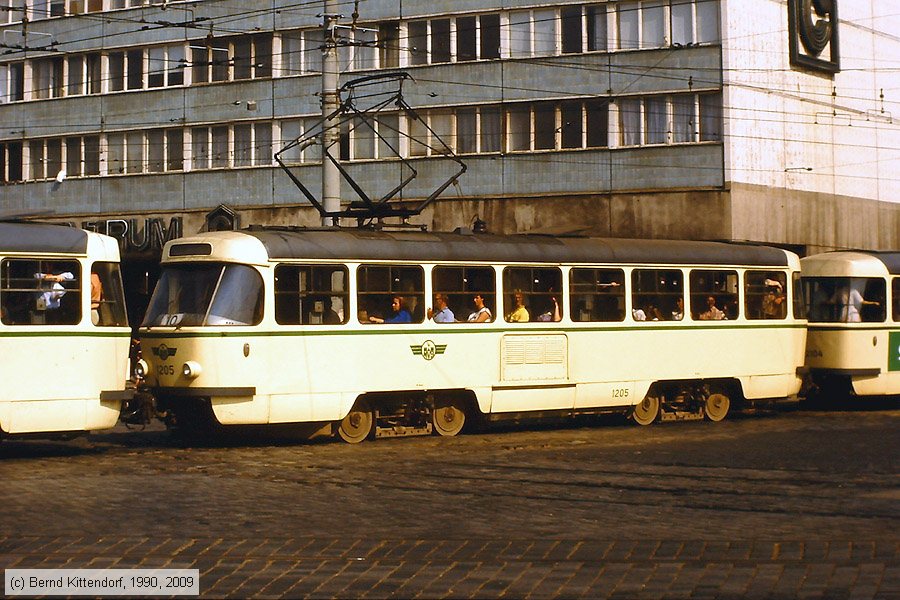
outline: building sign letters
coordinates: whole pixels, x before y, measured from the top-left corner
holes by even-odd
[[[838,37],[838,0],[788,0],[788,13],[790,44],[790,61],[793,66],[828,73],[837,73],[840,69],[840,63]]]
[[[123,253],[128,252],[141,252],[153,250],[160,250],[167,241],[182,237],[182,217],[171,217],[167,226],[162,218],[147,218],[111,219],[92,221],[83,221],[80,226],[84,229],[108,235],[118,240]]]

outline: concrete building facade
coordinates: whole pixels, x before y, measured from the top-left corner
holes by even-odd
[[[394,148],[418,170],[419,177],[403,191],[402,201],[425,198],[455,168],[429,136],[440,135],[465,162],[469,170],[416,220],[441,231],[467,225],[478,215],[493,232],[578,231],[620,237],[750,240],[788,246],[804,254],[832,248],[900,248],[900,69],[900,14],[879,0],[630,0],[599,2],[504,0],[345,0],[337,31],[342,81],[401,69],[413,77],[402,90],[425,124],[390,109],[379,114],[376,127],[383,140],[361,127],[343,132],[340,156],[349,173],[374,197],[391,189],[404,174]],[[322,0],[276,0],[254,7],[238,0],[163,2],[140,0],[0,0],[0,210],[42,213],[122,238],[125,258],[151,259],[164,239],[208,228],[241,224],[318,224],[319,217],[273,160],[273,153],[317,124],[321,114]],[[284,155],[294,174],[320,195],[321,150],[313,146]],[[350,200],[353,192],[346,184],[341,197]]]

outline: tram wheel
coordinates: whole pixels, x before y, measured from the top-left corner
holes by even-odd
[[[652,423],[658,418],[660,410],[660,403],[659,398],[648,394],[641,402],[634,406],[631,414],[631,418],[636,424],[644,426]]]
[[[445,399],[436,399],[432,415],[433,429],[434,433],[441,436],[455,436],[461,431],[465,424],[466,419],[466,415],[463,402],[458,397],[450,397]]]
[[[728,396],[722,393],[714,392],[707,397],[704,413],[707,420],[714,422],[721,422],[727,415],[730,408],[730,400]]]
[[[345,442],[353,444],[361,442],[367,438],[372,429],[374,420],[372,411],[367,401],[362,398],[356,402],[347,415],[340,422],[337,427],[337,432],[340,438]]]

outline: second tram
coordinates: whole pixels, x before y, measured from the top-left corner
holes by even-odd
[[[65,434],[110,428],[117,424],[122,403],[133,395],[126,385],[130,372],[128,360],[131,334],[127,321],[119,262],[119,248],[114,238],[69,227],[34,223],[0,222],[0,356],[0,436],[23,434]]]
[[[857,396],[900,395],[900,252],[852,251],[837,251],[806,257],[801,260],[806,300],[808,304],[808,339],[806,357],[809,380],[808,397],[825,399],[846,397],[848,393]]]
[[[140,331],[144,359],[138,366],[163,410],[184,428],[208,420],[213,424],[315,423],[353,443],[374,436],[429,432],[456,435],[468,420],[621,411],[643,425],[659,419],[703,416],[717,422],[725,417],[732,402],[792,397],[800,390],[806,325],[799,293],[800,262],[794,253],[769,247],[708,242],[506,236],[483,234],[253,228],[235,232],[213,232],[168,242],[163,252],[162,272]]]

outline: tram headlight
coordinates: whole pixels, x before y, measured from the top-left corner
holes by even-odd
[[[143,359],[139,359],[135,365],[134,369],[134,373],[138,378],[145,379],[149,370],[149,366]]]
[[[202,371],[202,368],[200,364],[194,361],[189,361],[184,363],[182,367],[182,373],[184,377],[193,379],[199,376]]]

